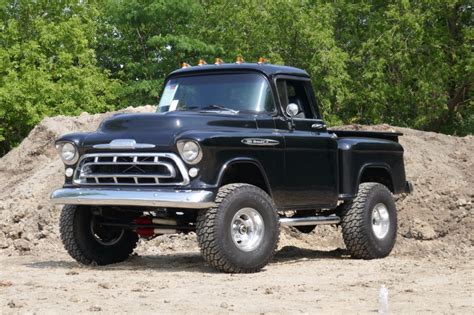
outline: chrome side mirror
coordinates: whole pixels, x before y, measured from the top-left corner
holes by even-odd
[[[291,118],[297,115],[300,111],[300,109],[298,105],[294,103],[291,103],[287,105],[286,110],[286,114]]]

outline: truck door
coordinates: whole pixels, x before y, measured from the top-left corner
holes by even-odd
[[[285,144],[285,179],[283,184],[286,192],[286,208],[317,208],[334,207],[337,202],[338,187],[337,142],[333,135],[328,133],[317,108],[309,79],[296,77],[280,77],[275,80],[282,115],[275,119],[276,128],[284,136]],[[301,110],[299,114],[292,119],[286,115],[286,107],[291,103],[297,104]]]

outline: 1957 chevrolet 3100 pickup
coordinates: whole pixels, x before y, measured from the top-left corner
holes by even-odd
[[[132,114],[118,114],[103,121],[96,132],[67,134],[56,140],[56,147],[65,165],[65,184],[51,195],[52,202],[65,205],[60,216],[60,234],[65,247],[71,256],[80,263],[104,265],[124,261],[133,251],[139,238],[149,239],[162,234],[196,232],[201,251],[207,263],[221,271],[234,273],[259,271],[272,259],[279,239],[280,226],[292,226],[307,234],[320,224],[340,225],[348,252],[353,258],[370,259],[386,257],[394,247],[397,231],[397,213],[393,195],[411,192],[411,185],[406,181],[402,147],[398,142],[399,133],[328,130],[321,116],[308,74],[304,70],[261,62],[226,64],[217,62],[211,65],[187,66],[173,72],[166,78],[164,90],[156,113]]]

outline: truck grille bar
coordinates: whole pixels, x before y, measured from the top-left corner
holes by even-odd
[[[183,163],[175,154],[169,153],[95,153],[82,156],[79,162],[74,175],[74,184],[79,185],[137,185],[162,186],[167,185],[180,186],[187,185],[190,181],[186,168]]]

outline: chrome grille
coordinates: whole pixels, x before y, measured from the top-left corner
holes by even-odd
[[[189,182],[187,171],[183,163],[175,154],[167,153],[96,153],[82,156],[79,162],[74,175],[74,183],[78,185],[187,185]]]

